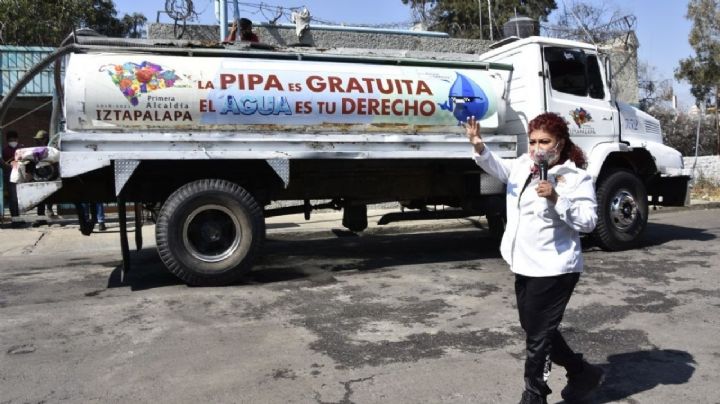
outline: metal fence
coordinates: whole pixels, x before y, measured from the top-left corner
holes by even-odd
[[[56,49],[52,47],[22,46],[0,46],[0,96],[5,96],[27,71]],[[33,97],[52,96],[54,88],[53,77],[53,67],[51,65],[39,74],[20,92],[19,96],[29,96]]]

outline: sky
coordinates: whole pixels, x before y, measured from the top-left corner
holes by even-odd
[[[624,14],[634,14],[637,18],[637,27],[636,34],[640,43],[638,51],[639,62],[645,62],[654,68],[653,79],[658,80],[672,79],[675,93],[678,97],[681,108],[686,109],[695,103],[687,83],[681,83],[674,80],[674,70],[679,64],[679,60],[693,56],[694,52],[688,43],[688,37],[691,26],[691,22],[685,18],[687,7],[687,0],[601,0],[584,0],[590,3],[607,4],[612,8],[617,8]],[[409,23],[412,19],[410,8],[403,4],[401,0],[304,0],[296,1],[262,0],[262,4],[289,8],[306,6],[313,17],[331,23],[348,25]],[[159,11],[164,11],[165,0],[114,0],[120,17],[125,13],[139,12],[144,14],[150,22],[155,22]],[[258,12],[257,8],[245,6],[242,4],[261,4],[260,0],[240,0],[240,15],[252,19],[256,23],[266,22],[275,17],[271,11]],[[214,0],[193,0],[195,9],[200,15],[200,19],[197,23],[216,24]],[[171,22],[167,15],[161,13],[159,22]],[[564,2],[569,6],[572,0],[555,0],[561,8]],[[279,18],[278,23],[289,23],[288,18]],[[232,0],[227,0],[230,5],[229,13],[232,17]]]

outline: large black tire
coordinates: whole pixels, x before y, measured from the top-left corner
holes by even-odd
[[[166,201],[160,211],[156,226],[156,240],[160,257],[170,271],[188,284],[202,286],[226,285],[237,281],[249,270],[264,241],[265,227],[262,211],[250,193],[236,184],[228,181],[215,179],[203,179],[186,184],[174,192]]]
[[[342,225],[352,232],[362,232],[368,227],[367,210],[367,205],[363,204],[357,205],[347,205],[343,207],[343,214]]]
[[[610,251],[616,251],[630,249],[637,246],[646,227],[648,219],[648,212],[647,191],[642,181],[632,172],[625,170],[617,170],[605,177],[597,188],[598,220],[594,233],[595,238],[602,249]]]

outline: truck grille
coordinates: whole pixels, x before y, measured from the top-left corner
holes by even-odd
[[[650,121],[645,121],[645,130],[647,133],[660,134],[661,132],[659,123],[654,122]]]

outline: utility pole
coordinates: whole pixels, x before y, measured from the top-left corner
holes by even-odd
[[[493,41],[493,28],[492,21],[491,4],[491,0],[487,0],[488,6],[489,26],[490,35],[490,40]]]
[[[219,0],[219,12],[220,38],[220,42],[225,42],[228,27],[227,6],[227,0]]]
[[[720,109],[720,104],[719,106],[720,98],[720,86],[716,85],[715,90],[715,117],[717,137],[716,154],[720,155],[720,118],[718,109]]]
[[[482,0],[478,0],[479,21],[479,39],[482,40],[483,38],[483,34],[482,30],[483,26],[482,21]]]

